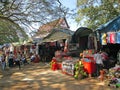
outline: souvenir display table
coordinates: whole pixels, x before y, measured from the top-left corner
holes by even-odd
[[[115,67],[109,69],[109,73],[107,75],[108,82],[108,86],[116,88],[120,88],[120,65],[116,65]]]
[[[74,74],[74,66],[76,62],[76,60],[66,60],[62,62],[62,72],[69,75],[73,76]]]

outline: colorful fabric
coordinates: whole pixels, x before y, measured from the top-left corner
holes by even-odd
[[[116,43],[120,44],[120,32],[117,32],[116,39]]]
[[[115,32],[111,32],[110,35],[110,43],[115,44],[116,42],[116,33]]]
[[[101,39],[102,45],[106,45],[107,43],[107,34],[103,33],[101,37]]]
[[[107,43],[110,43],[110,32],[108,32],[107,35]]]

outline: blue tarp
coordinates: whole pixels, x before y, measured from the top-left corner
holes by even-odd
[[[119,16],[115,18],[114,19],[109,21],[109,22],[106,23],[97,28],[98,31],[102,32],[106,32],[119,31],[120,29],[120,16]]]

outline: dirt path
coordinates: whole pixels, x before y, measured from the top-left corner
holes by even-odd
[[[22,67],[22,69],[20,70],[17,68],[13,68],[5,71],[1,73],[0,71],[0,90],[116,90],[118,89],[107,87],[105,84],[104,86],[104,82],[101,82],[95,79],[87,79],[89,78],[82,80],[76,80],[72,77],[61,73],[61,71],[53,71],[48,68],[49,67],[42,63],[39,63],[35,64],[30,64]]]

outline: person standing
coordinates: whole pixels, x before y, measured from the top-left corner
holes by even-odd
[[[9,67],[13,67],[14,63],[14,59],[13,61],[14,57],[14,56],[12,52],[10,52],[8,58]]]
[[[19,68],[20,70],[21,68],[21,64],[20,63],[21,59],[21,55],[19,51],[16,58],[15,56],[15,60],[16,64]]]
[[[6,57],[4,53],[1,57],[1,60],[2,70],[5,70],[6,63],[5,60]]]
[[[94,55],[94,59],[96,63],[96,75],[99,76],[100,75],[100,71],[103,67],[103,63],[102,59],[101,52],[97,51]]]

